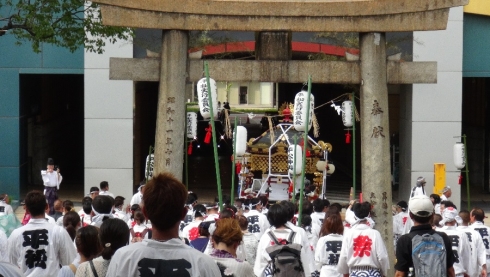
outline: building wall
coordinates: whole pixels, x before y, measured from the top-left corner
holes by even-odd
[[[84,191],[88,192],[90,187],[99,185],[101,181],[108,181],[110,191],[116,195],[120,195],[126,198],[128,204],[133,191],[133,81],[109,81],[109,57],[133,58],[133,45],[127,42],[120,42],[113,44],[107,42],[104,54],[85,53],[84,57],[85,79],[85,159]]]
[[[464,13],[464,41],[463,50],[464,48],[463,57],[463,77],[490,77],[490,56],[488,52],[490,44],[490,16],[486,16]],[[490,8],[490,3],[486,5]]]
[[[433,193],[434,175],[434,163],[446,163],[446,185],[452,186],[453,194],[452,199],[459,207],[460,201],[460,187],[458,183],[459,171],[454,167],[452,146],[461,139],[453,136],[461,136],[462,86],[463,7],[457,7],[450,10],[449,19],[446,30],[438,31],[414,32],[413,55],[413,61],[437,61],[438,67],[437,84],[412,84],[412,93],[407,93],[402,97],[401,130],[401,171],[400,199],[408,200],[410,188],[414,185],[418,176],[423,176],[427,179],[426,191],[427,195]]]
[[[0,49],[2,49],[2,55],[0,59],[0,153],[0,193],[8,193],[13,199],[17,199],[27,191],[27,127],[27,110],[22,108],[23,99],[20,94],[20,74],[83,74],[83,53],[81,49],[73,53],[65,49],[48,45],[41,45],[41,53],[33,53],[30,43],[25,42],[21,45],[17,45],[14,37],[8,33],[0,38]]]
[[[248,89],[248,105],[270,107],[274,106],[272,102],[273,96],[273,89],[274,83],[266,82],[233,82],[228,84],[230,85],[228,98],[230,105],[236,107],[239,103],[239,88],[242,86],[246,86]],[[217,82],[218,95],[218,99],[221,103],[226,102],[226,98],[227,94],[226,89],[226,82]]]

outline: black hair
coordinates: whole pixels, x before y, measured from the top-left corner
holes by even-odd
[[[276,228],[278,228],[284,226],[287,222],[289,218],[288,215],[288,209],[286,205],[280,204],[273,204],[269,209],[267,216],[269,223]]]
[[[362,219],[368,217],[371,210],[371,204],[368,202],[365,202],[361,203],[356,203],[352,206],[352,210],[357,218]]]
[[[227,206],[224,206],[223,210],[220,211],[220,215],[219,217],[220,219],[225,218],[235,218],[236,213],[237,211],[236,207],[229,205],[225,205]]]
[[[432,219],[434,214],[431,215],[426,217],[418,216],[410,212],[410,216],[412,219],[414,221],[420,224],[429,224],[429,223]]]
[[[104,214],[108,214],[111,213],[112,208],[114,204],[114,201],[112,197],[103,195],[100,195],[95,197],[92,203],[93,209],[98,213]]]
[[[66,230],[70,236],[72,240],[74,240],[76,235],[76,228],[78,224],[79,224],[81,220],[80,217],[77,212],[73,211],[68,211],[63,217],[63,225]]]
[[[128,244],[129,236],[130,233],[128,225],[122,220],[115,218],[109,218],[103,221],[102,225],[100,227],[99,235],[102,248],[101,256],[106,260],[110,260],[115,252],[120,248]]]
[[[89,225],[79,229],[76,233],[75,243],[78,251],[87,258],[91,259],[99,255],[102,248],[100,241],[99,234],[99,229],[94,226]]]
[[[293,203],[289,201],[281,201],[280,204],[281,205],[285,207],[286,214],[287,218],[288,221],[292,220],[295,214],[296,209],[296,205]]]
[[[82,208],[85,214],[91,215],[90,214],[92,210],[92,205],[93,199],[90,197],[84,197],[82,201]]]
[[[302,227],[304,227],[311,226],[312,222],[311,216],[307,214],[303,214],[302,217],[302,223],[301,221]]]
[[[266,195],[262,195],[258,197],[261,201],[261,203],[263,206],[267,206],[269,201],[268,202],[268,197]]]
[[[102,181],[101,183],[100,181],[100,189],[107,189],[109,185],[110,184],[106,181]]]
[[[329,207],[330,205],[330,201],[327,199],[323,199],[323,204],[324,202],[325,207]]]
[[[452,201],[448,200],[444,201],[439,202],[441,203],[439,204],[444,205],[445,208],[452,207],[455,209],[457,209],[457,207]]]
[[[321,212],[323,211],[325,207],[323,199],[318,198],[314,200],[312,204],[313,206],[314,211],[317,212]]]
[[[441,203],[441,199],[439,195],[437,194],[432,194],[431,193],[430,198],[433,198],[434,200],[434,204],[439,204]]]
[[[313,212],[313,206],[311,202],[307,201],[306,201],[302,203],[304,204],[303,205],[302,214],[304,214],[311,215]]]
[[[45,214],[45,210],[47,202],[46,203],[46,198],[42,192],[40,191],[35,190],[30,192],[26,195],[25,202],[26,207],[29,212],[33,217]]]
[[[254,198],[250,200],[250,204],[252,205],[252,210],[255,210],[256,209],[256,205],[260,203],[261,205],[261,200],[258,198]]]
[[[94,192],[95,191],[99,191],[101,190],[97,187],[91,187],[90,189],[90,193]]]
[[[341,204],[336,202],[337,203],[331,203],[333,204],[329,205],[330,207],[334,206],[337,207],[338,212],[341,212],[342,210],[342,206]]]
[[[223,206],[224,205],[230,205],[231,203],[231,199],[229,195],[222,195]],[[216,196],[215,198],[215,202],[218,203],[219,203],[219,196]]]
[[[195,204],[195,203],[197,200],[193,194],[189,193],[187,196],[186,205],[191,205]]]
[[[194,206],[193,209],[195,211],[195,215],[193,216],[198,217],[204,217],[206,214],[206,208],[205,206],[201,204],[198,204]]]
[[[123,205],[124,203],[125,198],[121,196],[116,196],[114,200],[114,205],[115,207],[119,207]]]

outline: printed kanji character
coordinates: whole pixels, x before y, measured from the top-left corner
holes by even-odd
[[[39,267],[45,269],[46,269],[46,262],[47,258],[46,251],[45,249],[39,249],[35,251],[33,250],[27,250],[25,255],[26,263],[27,267],[31,269],[34,267]]]
[[[327,252],[331,252],[335,253],[340,252],[342,245],[342,241],[327,241],[326,244],[326,250]]]
[[[329,254],[328,259],[328,264],[331,265],[337,265],[338,263],[338,259],[339,261],[340,254]]]
[[[142,258],[138,263],[138,270],[140,273],[139,277],[150,277],[165,276],[169,276],[190,277],[190,270],[192,266],[190,262],[184,259],[172,260],[153,259],[147,258]]]
[[[363,236],[361,235],[355,238],[354,239],[354,245],[353,243],[354,252],[353,256],[355,257],[359,256],[360,257],[364,257],[364,255],[368,256],[368,258],[371,254],[371,252],[372,240],[367,236]]]
[[[30,246],[34,249],[38,249],[40,244],[41,245],[49,245],[48,238],[48,230],[44,229],[38,229],[40,230],[36,230],[26,231],[22,234],[24,239],[22,246],[27,247],[25,246]]]

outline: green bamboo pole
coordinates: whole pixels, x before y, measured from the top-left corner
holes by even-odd
[[[187,122],[187,105],[186,107],[186,112],[185,129],[186,130],[185,135],[184,151],[185,157],[185,184],[187,190],[188,188],[188,155],[186,147],[188,147],[188,143],[187,130],[188,127]]]
[[[299,213],[298,217],[299,215],[298,225],[301,226],[302,222],[303,199],[304,195],[305,172],[306,171],[305,166],[306,168],[306,154],[308,142],[308,130],[310,115],[309,116],[310,110],[310,106],[311,84],[311,75],[309,75],[308,78],[308,92],[306,105],[307,109],[306,114],[306,125],[307,123],[306,129],[304,133],[304,140],[303,153],[302,180],[300,194]]]
[[[356,124],[355,111],[356,107],[355,102],[355,92],[353,92],[352,95],[352,107],[353,131],[353,199],[356,199],[356,138]]]
[[[235,116],[234,130],[233,139],[233,153],[232,172],[231,195],[231,205],[235,204],[234,203],[234,192],[235,186],[234,188],[235,183],[235,179],[236,171],[235,173],[236,157],[236,149],[237,129],[237,117]]]
[[[467,207],[468,211],[471,211],[470,196],[469,177],[469,166],[467,156],[468,151],[467,149],[467,145],[466,136],[465,134],[461,137],[463,137],[464,146],[465,150],[465,166],[466,178],[467,196]]]
[[[206,80],[208,93],[209,97],[209,101],[211,117],[210,122],[211,122],[212,132],[213,147],[215,164],[215,168],[217,181],[217,185],[220,211],[221,210],[223,210],[223,206],[221,186],[220,172],[218,159],[217,146],[216,131],[215,126],[213,106],[213,100],[210,83],[208,65],[207,61],[204,62]]]
[[[292,202],[295,203],[296,203],[295,195],[296,183],[296,171],[295,173],[296,165],[296,153],[297,139],[297,135],[294,135],[294,141],[295,149],[294,147],[293,169],[294,167],[293,172],[293,190],[292,195],[293,193]]]

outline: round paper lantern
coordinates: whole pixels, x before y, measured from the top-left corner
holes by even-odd
[[[208,97],[212,97],[213,111],[213,119],[217,117],[218,112],[217,97],[217,90],[216,81],[212,79],[209,79],[211,88],[211,96],[207,87],[207,83],[206,78],[203,78],[198,81],[197,85],[197,89],[199,105],[201,115],[205,119],[209,119],[211,116],[210,101],[209,103],[210,98]]]
[[[301,174],[302,170],[302,148],[296,145],[290,145],[288,148],[288,172],[293,175]],[[296,158],[296,166],[294,170],[294,162]]]
[[[309,131],[312,125],[314,108],[314,98],[313,94],[310,94],[310,100],[309,119],[308,126],[306,120],[307,110],[308,92],[304,91],[300,91],[302,92],[297,93],[295,97],[294,107],[293,122],[295,130],[305,132]]]
[[[328,165],[327,174],[330,175],[334,173],[335,172],[335,168],[334,164],[328,163]]]
[[[197,114],[194,112],[187,112],[187,128],[186,132],[187,134],[187,138],[193,139],[197,137]]]
[[[236,135],[235,152],[236,156],[240,157],[244,155],[246,153],[247,133],[247,129],[243,126],[237,126]]]
[[[461,169],[465,167],[465,147],[463,143],[456,143],[453,148],[453,154],[454,164],[457,169]]]
[[[353,113],[352,101],[344,101],[342,104],[342,112],[343,110],[342,117],[343,123],[345,127],[352,127],[353,125]]]

